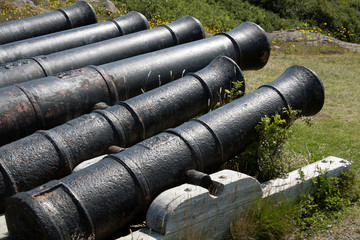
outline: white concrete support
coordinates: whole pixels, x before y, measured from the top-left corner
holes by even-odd
[[[303,194],[309,193],[312,189],[312,180],[320,175],[327,175],[328,177],[337,176],[351,167],[351,163],[343,159],[332,157],[328,157],[324,159],[289,173],[286,177],[272,180],[261,184],[255,179],[247,175],[237,172],[229,170],[223,170],[210,175],[215,187],[209,191],[201,187],[188,184],[184,184],[178,187],[173,188],[163,192],[155,199],[148,210],[146,219],[148,228],[139,230],[119,239],[120,240],[144,240],[191,239],[197,236],[208,237],[215,239],[221,238],[230,228],[230,222],[242,209],[246,209],[252,203],[261,198],[274,198],[294,200]]]
[[[350,168],[352,163],[346,160],[331,156],[324,159],[308,165],[300,169],[291,172],[284,178],[278,178],[261,184],[262,189],[264,197],[283,197],[290,200],[296,200],[301,194],[305,194],[312,190],[313,179],[320,175],[330,177],[336,176],[340,176],[342,172],[344,172]]]
[[[163,235],[174,238],[181,239],[183,238],[190,239],[200,232],[204,233],[216,238],[222,236],[232,220],[233,214],[240,207],[247,207],[262,195],[262,193],[259,182],[255,179],[247,175],[237,172],[229,170],[224,170],[210,175],[213,182],[214,187],[210,192],[206,189],[201,187],[188,184],[184,184],[178,187],[173,188],[161,194],[155,200],[151,205],[147,213],[146,221],[149,228]]]
[[[8,234],[7,232],[8,232],[5,219],[5,215],[4,214],[0,214],[0,240],[6,239]]]

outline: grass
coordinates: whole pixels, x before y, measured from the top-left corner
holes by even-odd
[[[293,238],[295,231],[292,224],[292,217],[295,213],[294,212],[293,204],[285,201],[279,202],[273,202],[270,200],[261,200],[263,201],[258,201],[252,206],[250,211],[240,213],[236,220],[231,223],[229,235],[225,238],[228,240],[246,240],[263,239],[276,240],[289,239]]]

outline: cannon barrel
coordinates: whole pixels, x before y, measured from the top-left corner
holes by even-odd
[[[0,170],[6,177],[0,177],[0,185],[6,186],[0,193],[0,206],[4,206],[4,199],[17,192],[31,189],[52,179],[57,179],[70,174],[75,166],[88,159],[106,153],[107,149],[113,145],[125,148],[156,134],[167,128],[176,126],[189,119],[207,111],[219,101],[219,93],[221,89],[230,89],[233,81],[243,81],[242,73],[234,61],[226,57],[221,57],[214,60],[205,68],[195,73],[190,73],[183,78],[123,102],[119,102],[114,106],[101,110],[96,110],[88,115],[84,115],[67,123],[47,131],[39,131],[29,136],[4,146],[0,148]]]
[[[0,117],[0,127],[1,145],[30,134],[39,129],[46,129],[56,126],[90,111],[96,103],[101,102],[111,105],[120,100],[124,100],[137,95],[181,77],[186,72],[195,72],[206,66],[217,56],[224,55],[230,57],[239,64],[242,70],[261,68],[266,64],[270,53],[270,45],[265,32],[257,24],[246,22],[226,34],[221,34],[205,39],[125,59],[96,67],[87,67],[62,74],[57,77],[48,77],[10,86],[0,89]],[[173,28],[173,32],[183,30]],[[130,34],[122,37],[129,38]],[[144,44],[151,44],[147,40]],[[156,37],[155,44],[159,41]],[[160,28],[165,32],[165,28]]]
[[[310,70],[301,66],[291,66],[278,79],[241,98],[211,112],[201,117],[147,139],[119,153],[109,155],[99,162],[59,180],[54,180],[27,192],[20,193],[11,197],[7,203],[6,217],[10,235],[21,239],[23,235],[28,239],[69,239],[72,234],[83,233],[85,237],[92,235],[98,239],[102,239],[110,236],[132,218],[138,214],[143,214],[155,197],[163,191],[180,184],[186,180],[186,172],[190,169],[196,169],[205,172],[213,171],[230,158],[239,153],[247,145],[257,137],[255,127],[264,115],[270,116],[282,111],[284,107],[291,106],[302,111],[303,115],[312,115],[321,110],[324,102],[324,88],[318,76]]]
[[[0,63],[5,63],[41,55],[48,54],[65,50],[117,37],[150,28],[149,24],[146,18],[140,13],[132,11],[119,18],[109,20],[101,23],[93,24],[64,31],[53,33],[11,43],[0,45]],[[24,63],[28,60],[20,61],[20,63]]]
[[[90,65],[99,65],[141,54],[204,38],[205,35],[203,27],[198,20],[190,16],[184,16],[176,21],[156,28],[102,41],[95,43],[54,53],[42,56],[38,56],[0,65],[0,87],[54,75],[58,73],[75,69]]]
[[[7,22],[0,24],[0,44],[3,44],[20,40],[34,37],[73,28],[90,24],[97,22],[97,18],[96,13],[90,4],[84,1],[80,1],[69,7],[31,17],[21,19]]]

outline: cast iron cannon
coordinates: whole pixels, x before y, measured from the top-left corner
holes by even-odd
[[[110,106],[118,101],[127,99],[169,82],[180,77],[186,72],[195,72],[209,64],[217,56],[222,55],[229,56],[239,64],[242,70],[262,68],[267,62],[270,52],[270,45],[265,32],[257,24],[247,22],[241,24],[230,32],[221,34],[205,39],[125,59],[96,67],[88,67],[60,74],[56,77],[49,77],[2,88],[0,90],[0,127],[1,145],[30,134],[39,129],[46,129],[56,126],[81,115],[90,112],[94,105],[99,102],[104,102]],[[181,24],[179,28],[173,28],[173,32],[185,31]],[[183,38],[178,35],[181,43]],[[129,38],[130,34],[122,37]],[[167,31],[164,27],[160,31]],[[158,40],[154,39],[156,45]]]
[[[315,73],[303,66],[291,66],[278,79],[241,98],[211,112],[201,117],[147,139],[121,152],[109,155],[99,162],[59,180],[51,181],[30,191],[17,194],[11,197],[7,203],[6,214],[7,225],[11,236],[21,239],[70,239],[72,234],[83,234],[85,238],[91,235],[97,239],[103,239],[111,236],[134,217],[145,213],[151,202],[161,192],[184,182],[186,177],[186,170],[195,169],[205,172],[210,172],[216,169],[223,163],[245,148],[252,141],[257,138],[255,127],[263,116],[270,116],[282,111],[284,107],[290,106],[294,109],[301,110],[303,115],[313,115],[320,111],[324,102],[324,89],[321,81]]]
[[[106,40],[99,42],[62,51],[42,56],[34,57],[0,65],[0,87],[2,87],[30,80],[54,75],[58,73],[83,67],[89,65],[99,65],[141,54],[200,39],[205,37],[204,29],[200,22],[196,19],[190,16],[185,16],[169,24],[160,26],[156,28],[138,32],[123,36]]]
[[[103,22],[58,32],[6,44],[0,45],[0,63],[5,63],[27,58],[61,51],[93,43],[147,29],[150,27],[146,18],[140,13],[133,11],[121,17]]]
[[[16,41],[46,34],[60,31],[90,24],[97,22],[97,18],[96,13],[90,4],[84,1],[80,1],[69,7],[31,17],[21,19],[7,22],[0,24],[0,44],[2,44]]]
[[[119,102],[114,106],[101,110],[96,110],[88,115],[84,115],[48,131],[39,131],[29,136],[4,146],[0,148],[0,172],[4,175],[0,175],[0,209],[4,207],[4,199],[17,192],[31,189],[52,179],[57,179],[70,174],[76,165],[90,158],[104,154],[108,148],[114,145],[124,148],[160,132],[169,127],[174,127],[191,118],[206,112],[218,102],[220,92],[231,88],[232,81],[243,81],[242,73],[234,61],[226,57],[220,57],[211,62],[207,67],[195,73],[190,73],[178,80],[123,102]]]

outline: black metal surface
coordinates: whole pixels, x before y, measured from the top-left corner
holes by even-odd
[[[121,147],[128,147],[169,127],[173,127],[193,117],[206,112],[218,102],[220,89],[230,89],[232,81],[244,81],[241,71],[234,61],[226,57],[218,57],[210,65],[194,74],[190,74],[178,80],[123,102],[119,102],[114,106],[101,110],[96,110],[88,115],[84,115],[67,123],[47,131],[39,131],[34,134],[4,146],[0,148],[0,170],[5,177],[0,184],[5,184],[0,193],[0,209],[4,207],[4,199],[17,192],[31,189],[52,179],[57,179],[70,174],[74,167],[83,161],[107,153],[109,146],[111,152],[119,151],[114,145]]]
[[[96,13],[90,4],[84,1],[80,1],[69,7],[31,17],[21,19],[7,22],[0,24],[0,44],[3,44],[20,40],[25,39],[60,31],[73,28],[90,24],[97,22],[97,18]]]
[[[137,55],[161,49],[184,43],[204,38],[205,36],[203,27],[198,20],[190,16],[185,16],[173,22],[156,28],[138,32],[123,36],[106,40],[99,42],[62,51],[42,56],[33,57],[29,59],[21,60],[14,62],[0,65],[0,87],[2,87],[35,79],[54,75],[58,73],[83,67],[89,65],[99,65],[115,61]]]
[[[134,216],[145,212],[154,198],[163,191],[186,181],[186,170],[193,169],[208,172],[217,168],[224,162],[239,152],[256,137],[255,127],[262,117],[266,115],[271,116],[289,105],[302,110],[303,115],[314,114],[321,110],[324,102],[324,88],[318,76],[310,70],[301,66],[293,66],[286,70],[280,78],[239,99],[234,101],[199,118],[190,121],[174,129],[170,129],[153,137],[147,139],[119,153],[110,155],[99,162],[62,179],[49,182],[30,191],[17,194],[9,199],[6,211],[6,221],[11,235],[21,239],[69,239],[73,233],[83,233],[85,237],[92,235],[99,239],[103,239],[112,235]]]
[[[257,24],[245,22],[227,34],[218,35],[205,39],[125,59],[96,67],[88,67],[60,74],[56,77],[49,77],[7,87],[0,89],[0,116],[4,116],[0,120],[0,146],[32,133],[38,129],[47,129],[63,123],[78,116],[90,112],[93,106],[99,102],[104,102],[111,105],[120,100],[124,100],[137,95],[181,77],[185,72],[195,72],[209,64],[216,56],[225,55],[230,57],[240,64],[241,70],[252,69],[259,69],[267,63],[270,51],[270,46],[265,32]],[[185,32],[189,24],[170,25],[180,42],[192,39],[192,34],[198,37],[202,34],[200,24],[192,21],[192,28],[196,32],[190,31],[185,37],[179,32]],[[145,40],[140,32],[121,37],[128,39],[132,35],[140,36],[121,47],[127,52],[129,48],[134,49],[133,44],[148,45],[158,45],[159,37],[155,36],[153,40]],[[158,30],[168,35],[169,41],[174,41],[165,27],[160,27]],[[89,56],[90,52],[84,52],[85,56]]]
[[[140,13],[133,11],[121,17],[103,22],[89,25],[68,30],[49,34],[11,43],[0,45],[0,62],[1,64],[15,61],[21,59],[43,55],[61,51],[101,41],[140,31],[143,30],[149,29],[149,24],[146,18]],[[22,62],[24,65],[27,60],[24,60],[17,63]]]

